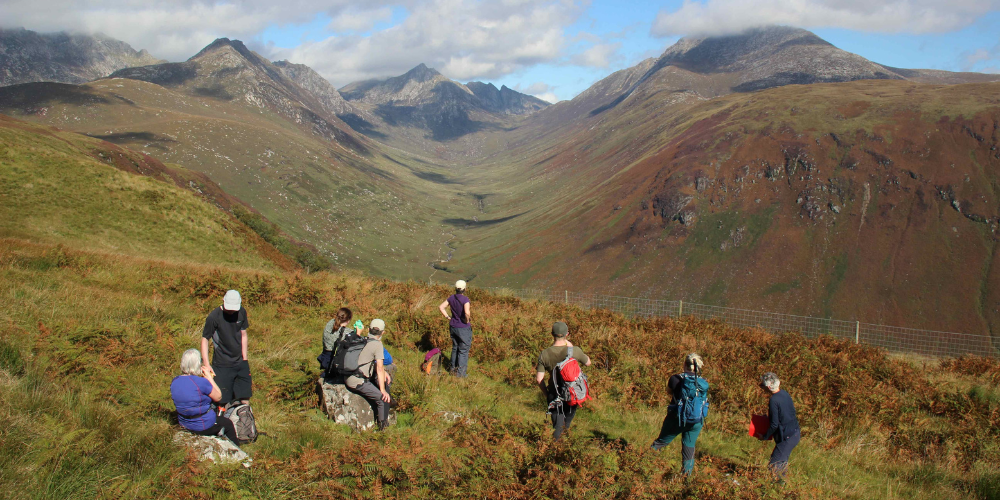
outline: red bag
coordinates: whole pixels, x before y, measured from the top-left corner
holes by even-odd
[[[759,415],[753,415],[748,428],[748,434],[752,437],[759,438],[763,438],[770,426],[770,421],[767,416]]]
[[[571,406],[579,406],[591,399],[589,388],[589,384],[586,377],[583,373],[577,360],[571,356],[573,347],[569,346],[567,350],[567,357],[561,362],[556,365],[553,375],[557,378],[555,384],[558,393],[559,399],[567,403]]]

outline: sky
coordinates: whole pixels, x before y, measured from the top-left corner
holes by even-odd
[[[682,36],[706,36],[730,34],[761,25],[780,24],[808,29],[837,46],[888,66],[1000,73],[1000,0],[634,0],[227,0],[177,0],[154,2],[147,0],[0,0],[0,28],[22,27],[39,32],[70,31],[107,34],[169,61],[183,61],[220,36],[240,40],[270,60],[287,60],[312,67],[338,87],[359,80],[397,76],[422,62],[459,82],[482,81],[532,94],[551,102],[569,99],[613,72],[658,55]]]

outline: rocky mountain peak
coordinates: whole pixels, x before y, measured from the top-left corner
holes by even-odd
[[[439,72],[431,68],[427,67],[424,63],[420,63],[415,67],[410,70],[399,77],[407,80],[411,80],[419,82],[423,82],[431,80],[442,75]]]
[[[146,50],[136,51],[126,43],[100,34],[90,35],[64,32],[54,33],[39,33],[21,28],[11,29],[0,29],[0,86],[34,82],[53,82],[79,84],[104,77],[123,68],[149,65],[164,62],[153,57]]]

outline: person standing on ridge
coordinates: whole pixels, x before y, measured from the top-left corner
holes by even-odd
[[[470,300],[464,295],[468,284],[463,280],[458,280],[455,285],[455,293],[439,305],[440,312],[449,319],[450,333],[453,343],[452,356],[451,354],[452,373],[459,377],[466,377],[468,360],[472,339]]]
[[[774,439],[775,445],[769,461],[769,465],[779,482],[783,482],[785,476],[788,470],[788,462],[791,453],[801,439],[801,433],[793,402],[789,394],[784,390],[780,390],[780,381],[775,373],[768,372],[762,375],[759,386],[769,398],[769,405],[768,416],[770,423],[770,427],[760,439],[764,441]]]
[[[671,394],[671,401],[659,435],[650,447],[654,450],[658,450],[670,444],[678,435],[682,436],[681,444],[682,468],[685,475],[691,474],[694,466],[696,442],[701,430],[707,407],[708,382],[700,376],[703,366],[703,361],[699,354],[691,353],[684,358],[683,372],[671,376],[667,383]]]
[[[229,289],[224,296],[223,305],[211,311],[205,322],[201,344],[202,365],[213,374],[221,392],[218,404],[224,406],[236,399],[247,405],[252,394],[252,382],[248,359],[248,343],[247,330],[249,326],[246,310],[241,306],[241,297],[238,291]],[[213,361],[209,364],[209,342],[210,338],[214,346]]]
[[[558,397],[554,379],[551,375],[547,384],[545,382],[546,373],[552,374],[558,365],[570,356],[569,348],[573,348],[571,355],[573,359],[585,366],[591,366],[591,360],[579,347],[575,347],[568,339],[568,326],[563,322],[555,322],[552,327],[553,345],[540,352],[536,365],[535,381],[549,404],[549,410],[553,427],[553,440],[559,440],[564,430],[568,429],[575,415],[577,406],[571,405],[569,401],[557,402],[554,408],[552,404]]]

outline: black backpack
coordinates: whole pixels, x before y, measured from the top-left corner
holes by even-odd
[[[359,336],[356,331],[351,331],[339,339],[336,344],[336,348],[330,363],[329,373],[347,376],[355,375],[363,378],[367,378],[361,372],[359,362],[361,352],[368,343],[368,338]]]

